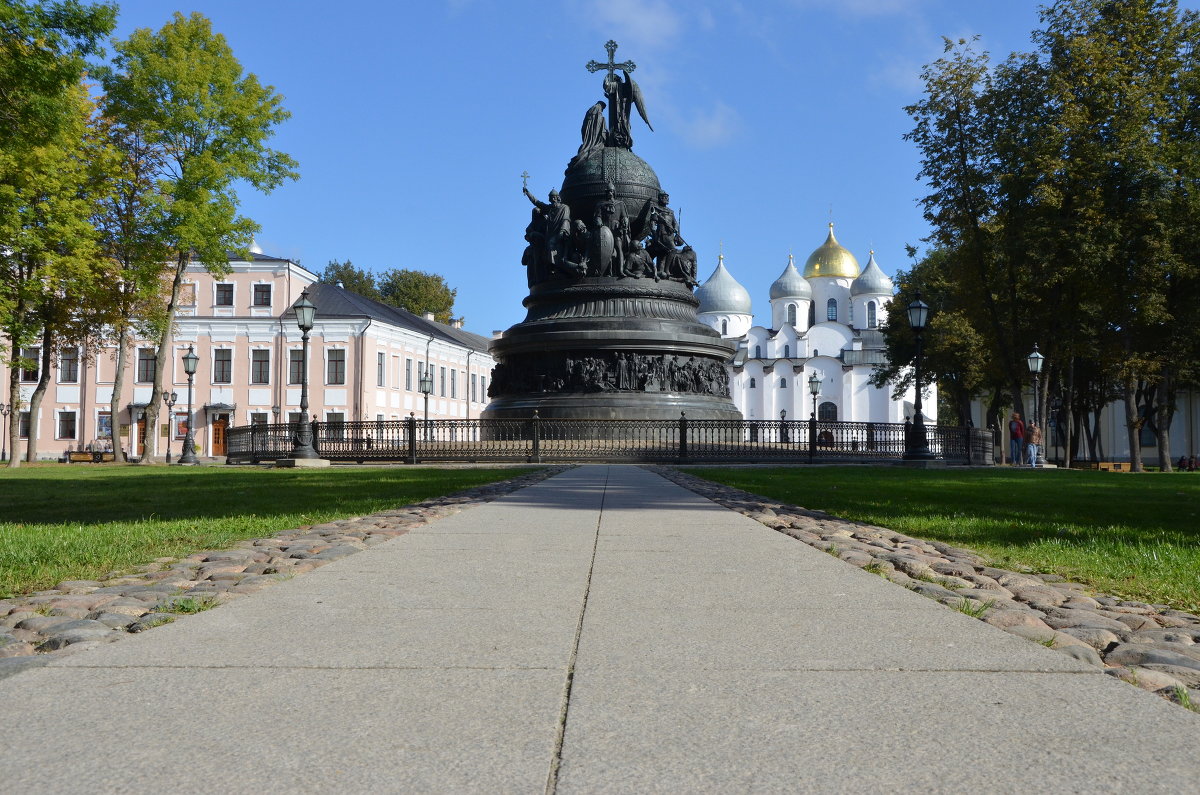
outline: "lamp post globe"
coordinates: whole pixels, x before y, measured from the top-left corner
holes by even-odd
[[[909,322],[916,339],[916,348],[914,374],[916,387],[915,394],[913,423],[905,445],[904,459],[920,461],[935,458],[929,448],[926,429],[922,409],[922,396],[923,388],[921,367],[922,361],[922,336],[928,322],[929,306],[922,301],[919,290],[906,309]]]
[[[309,407],[308,398],[308,356],[309,334],[315,323],[316,308],[309,298],[307,286],[297,301],[293,304],[297,325],[302,333],[301,390],[300,410],[301,418],[293,446],[292,459],[315,459],[319,457],[312,444],[311,426],[308,414]]]
[[[1038,350],[1036,342],[1033,350],[1026,358],[1027,367],[1033,378],[1033,420],[1042,431],[1042,444],[1038,445],[1034,465],[1038,467],[1046,466],[1046,462],[1044,454],[1046,431],[1040,415],[1039,408],[1040,387],[1039,378],[1044,362],[1044,357]]]
[[[178,465],[196,465],[200,463],[195,455],[195,448],[193,424],[193,383],[199,359],[194,350],[194,346],[189,345],[188,351],[182,358],[184,369],[188,379],[188,404],[185,439],[180,457],[178,461]]]

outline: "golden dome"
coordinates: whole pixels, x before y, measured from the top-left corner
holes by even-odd
[[[824,244],[815,250],[809,257],[806,262],[803,274],[804,278],[823,277],[840,277],[854,279],[860,275],[860,267],[855,257],[846,249],[838,243],[834,236],[832,223],[830,223],[828,237]]]

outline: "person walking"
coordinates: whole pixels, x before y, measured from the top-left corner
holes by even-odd
[[[1025,425],[1021,418],[1019,413],[1014,411],[1011,415],[1009,425],[1010,447],[1010,465],[1014,466],[1018,466],[1023,462],[1023,458],[1025,437]]]
[[[1036,422],[1030,422],[1027,431],[1027,453],[1029,466],[1032,468],[1037,466],[1038,453],[1041,448],[1042,442],[1042,432]]]

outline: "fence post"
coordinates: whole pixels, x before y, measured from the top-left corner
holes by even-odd
[[[535,408],[531,421],[532,451],[530,459],[532,463],[541,463],[540,452],[540,416],[538,410]]]
[[[679,423],[679,459],[680,463],[686,463],[688,456],[688,449],[687,422],[685,413],[681,412]]]
[[[417,460],[417,447],[416,443],[417,425],[414,412],[410,412],[409,417],[405,419],[407,436],[408,449],[407,462],[410,464],[416,464]]]

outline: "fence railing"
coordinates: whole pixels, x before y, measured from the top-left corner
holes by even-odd
[[[558,462],[583,461],[668,462],[884,462],[904,459],[910,423],[876,423],[757,420],[590,420],[542,419],[536,415],[528,419],[419,420],[414,417],[391,421],[311,422],[311,438],[320,458],[350,462]],[[290,457],[299,427],[297,423],[239,426],[228,430],[227,462],[254,463]],[[992,465],[993,435],[990,430],[926,425],[927,445],[934,458],[951,464]]]

